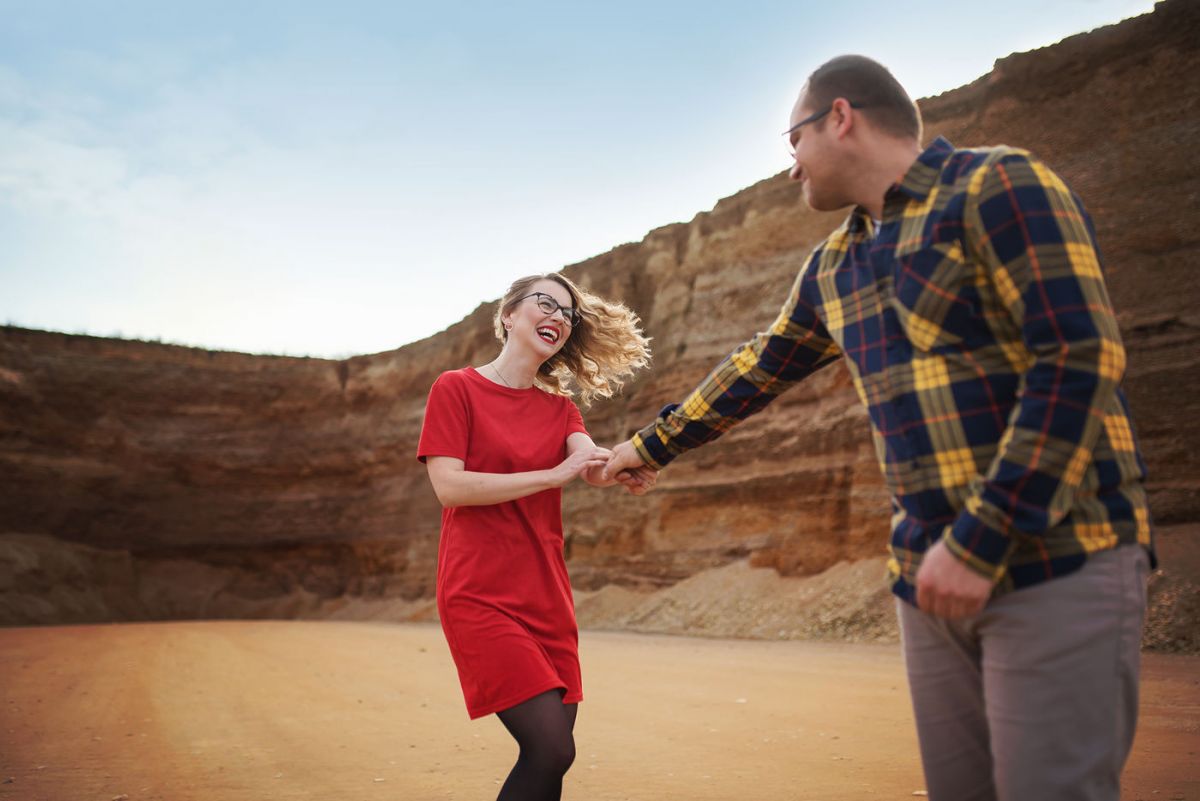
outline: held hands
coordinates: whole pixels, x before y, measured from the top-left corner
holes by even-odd
[[[616,478],[620,471],[645,467],[645,463],[634,447],[630,439],[615,446],[610,452],[611,456],[603,471],[603,479],[610,480]]]
[[[619,482],[629,493],[640,496],[651,490],[657,481],[657,471],[645,465],[630,443],[623,443],[614,450],[598,447],[585,448],[570,454],[564,461],[550,471],[551,486],[561,487],[580,477],[594,486],[610,486]],[[621,466],[613,466],[613,459],[617,451],[626,448],[632,455],[632,462],[628,454],[624,456]]]
[[[612,449],[610,457],[601,474],[601,479],[606,482],[615,480],[620,483],[632,494],[640,496],[651,490],[657,481],[658,471],[646,465],[630,440],[617,445]]]
[[[939,541],[926,552],[916,577],[918,608],[935,616],[950,619],[968,617],[979,613],[989,599],[993,586],[991,581],[972,570],[949,551],[944,542]]]

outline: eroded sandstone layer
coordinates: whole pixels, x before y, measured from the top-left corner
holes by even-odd
[[[397,350],[340,361],[249,355],[0,327],[0,623],[151,618],[311,614],[341,598],[421,601],[433,592],[439,510],[414,451],[427,389],[440,371],[489,360],[496,350],[488,303],[448,330]],[[1129,352],[1127,389],[1151,473],[1150,492],[1157,522],[1189,531],[1200,518],[1200,395],[1194,375],[1200,356],[1200,289],[1193,277],[1200,252],[1197,216],[1200,132],[1200,3],[1166,0],[1153,13],[997,62],[994,71],[967,86],[921,102],[928,137],[943,134],[959,145],[1001,143],[1031,148],[1062,174],[1083,198],[1094,217]],[[578,588],[658,589],[739,560],[789,576],[813,576],[841,562],[879,558],[886,539],[888,508],[862,410],[842,365],[826,369],[715,444],[678,460],[646,499],[578,486],[567,491],[568,558]],[[597,442],[611,443],[649,422],[663,404],[678,399],[729,350],[773,318],[806,252],[843,218],[811,212],[782,173],[748,188],[687,223],[670,225],[565,270],[574,280],[637,309],[654,341],[655,366],[615,401],[598,404],[584,415]],[[1194,604],[1195,583],[1180,596]]]

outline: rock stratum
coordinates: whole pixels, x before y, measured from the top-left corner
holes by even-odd
[[[338,361],[245,354],[0,327],[0,624],[204,617],[430,617],[440,509],[414,454],[427,389],[440,371],[490,360],[497,349],[490,325],[491,303],[441,333],[396,350]],[[1150,472],[1149,488],[1164,564],[1153,580],[1148,646],[1170,650],[1199,650],[1200,586],[1200,390],[1194,377],[1200,358],[1200,228],[1195,210],[1200,192],[1200,58],[1200,3],[1165,0],[1152,13],[998,61],[991,73],[962,88],[920,101],[928,138],[941,134],[962,145],[1003,143],[1032,149],[1065,177],[1087,204],[1096,226],[1129,354],[1126,386]],[[645,499],[576,485],[566,492],[567,554],[584,624],[733,636],[884,638],[895,636],[882,576],[889,508],[860,405],[841,364],[824,370],[712,445],[677,460]],[[584,412],[593,437],[604,444],[626,437],[691,388],[728,351],[772,320],[804,256],[844,215],[812,213],[782,173],[723,200],[688,223],[670,225],[565,270],[576,282],[634,307],[654,341],[654,367],[613,400]]]

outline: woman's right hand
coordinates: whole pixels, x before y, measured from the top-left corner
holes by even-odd
[[[606,465],[613,452],[607,448],[593,447],[581,449],[572,453],[562,462],[557,466],[549,471],[551,486],[556,488],[564,486],[577,478],[585,471],[591,468]]]

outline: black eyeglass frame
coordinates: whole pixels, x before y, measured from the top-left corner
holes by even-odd
[[[531,297],[539,298],[537,302],[542,311],[548,314],[552,314],[556,311],[561,311],[563,319],[573,328],[577,327],[582,321],[582,315],[578,310],[573,307],[564,307],[552,296],[546,293],[540,292],[533,292],[518,299],[518,303]],[[553,308],[548,310],[544,308],[540,298],[545,298],[551,304],[553,304]]]
[[[784,131],[782,135],[789,137],[788,146],[793,152],[795,148],[795,143],[791,141],[790,135],[802,127],[806,125],[817,121],[828,115],[833,110],[833,103],[824,110],[810,115]],[[847,101],[851,109],[861,109],[867,107],[867,104],[860,103],[853,101]]]

